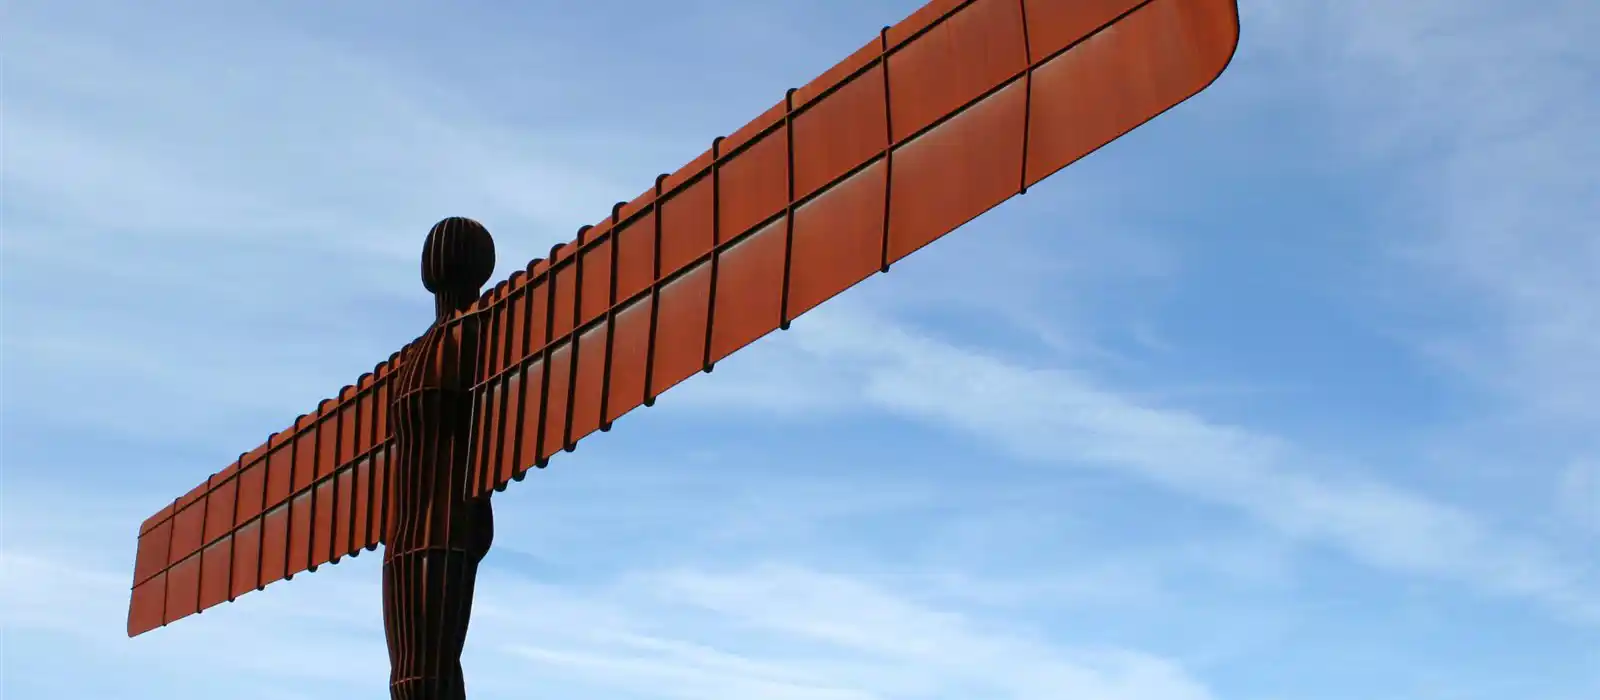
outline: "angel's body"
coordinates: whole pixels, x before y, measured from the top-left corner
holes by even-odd
[[[402,353],[391,390],[390,429],[395,441],[391,478],[394,513],[386,533],[383,570],[384,618],[391,663],[391,699],[396,700],[460,700],[466,697],[460,661],[468,627],[477,568],[493,541],[493,521],[489,495],[468,498],[473,417],[472,391],[482,330],[476,313],[461,314],[474,301],[493,268],[493,248],[487,232],[471,220],[451,218],[439,223],[429,234],[423,256],[423,281],[436,298],[436,317],[427,332]]]

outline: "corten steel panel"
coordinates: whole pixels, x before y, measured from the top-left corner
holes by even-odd
[[[664,201],[659,212],[660,240],[659,244],[660,256],[658,278],[673,274],[707,253],[713,248],[715,232],[713,227],[714,213],[714,190],[712,178],[704,177],[688,185],[686,189],[670,199]]]
[[[656,396],[703,369],[711,285],[711,262],[702,262],[660,290],[656,325],[652,345],[650,397]]]
[[[363,460],[358,462],[350,472],[353,480],[351,534],[351,547],[349,551],[354,555],[369,544],[368,534],[371,530],[371,513],[377,501],[373,489],[372,461]]]
[[[165,521],[169,520],[174,510],[175,502],[169,502],[160,510],[149,517],[142,523],[139,531],[141,535],[147,533],[152,529]]]
[[[506,483],[517,467],[518,460],[522,459],[522,443],[516,439],[502,439],[494,447],[496,453],[485,474],[489,488],[499,483]],[[508,435],[515,435],[518,425],[522,425],[523,394],[522,381],[522,372],[516,371],[506,377],[506,384],[493,389],[506,395],[506,409],[497,423]],[[534,396],[534,401],[538,401],[539,396]]]
[[[272,438],[273,446],[267,456],[266,463],[267,468],[265,502],[269,508],[287,501],[293,492],[293,468],[292,434],[285,438]]]
[[[236,530],[233,536],[233,549],[232,554],[233,564],[231,597],[236,598],[258,588],[260,564],[262,527],[260,518],[249,522]]]
[[[882,67],[872,66],[869,70],[847,81],[826,99],[796,116],[793,123],[795,195],[803,197],[809,195],[861,164],[880,154],[889,144]]]
[[[542,413],[544,420],[540,427],[541,435],[537,457],[546,460],[563,449],[565,429],[567,423],[571,381],[571,347],[569,342],[554,350],[547,364],[546,379],[546,389],[543,393],[544,405]]]
[[[320,482],[312,495],[311,542],[310,569],[314,569],[333,560],[336,555],[334,547],[336,529],[334,522],[337,498],[335,491],[336,480],[331,478]]]
[[[1033,72],[1034,90],[1028,158],[1028,183],[1036,182],[1117,138],[1175,103],[1174,96],[1196,93],[1210,83],[1226,57],[1217,47],[1231,45],[1238,35],[1231,3],[1219,0],[1182,2],[1166,0],[1141,7],[1116,24],[1114,31],[1094,35]],[[1073,124],[1073,129],[1051,128],[1056,124]]]
[[[655,225],[656,217],[653,211],[648,211],[642,216],[622,226],[617,234],[617,297],[619,301],[631,299],[648,288],[654,279]]]
[[[288,503],[268,511],[263,518],[257,584],[259,588],[284,578],[288,559],[289,511]]]
[[[1050,56],[1108,24],[1143,3],[1139,0],[1073,0],[1067,3],[1060,0],[1023,0],[1024,11],[1028,20],[1028,46],[1034,56]]]
[[[882,44],[879,36],[873,39],[855,51],[843,60],[796,90],[793,96],[793,102],[796,106],[808,103],[845,82],[865,68],[875,65],[882,53]]]
[[[164,625],[164,610],[166,591],[164,573],[136,586],[132,589],[127,629],[129,636],[135,636]]]
[[[528,288],[522,287],[511,295],[506,305],[506,314],[503,322],[505,326],[504,338],[505,342],[502,365],[508,364],[512,360],[524,357],[528,352],[526,332],[528,317],[528,308],[530,301]],[[519,270],[513,278],[519,281],[524,272]]]
[[[612,245],[610,237],[594,244],[582,254],[580,266],[582,280],[580,325],[589,323],[607,312],[611,307],[611,291]]]
[[[1020,184],[1026,91],[1018,80],[965,111],[895,149],[891,163],[893,171],[889,201],[889,234],[888,263],[893,263],[1015,194]],[[950,172],[961,172],[964,177],[951,177]]]
[[[718,170],[716,180],[719,215],[716,230],[718,243],[722,243],[781,212],[790,201],[788,193],[788,130],[782,126],[755,139],[739,157],[730,160]],[[723,148],[733,148],[724,141]]]
[[[228,601],[230,593],[232,568],[232,537],[226,537],[208,546],[201,553],[199,604],[198,608],[202,611],[218,604]]]
[[[553,298],[559,302],[551,305],[550,323],[552,332],[558,336],[565,336],[574,329],[575,299],[577,287],[577,269],[575,265],[568,264],[557,268],[554,274],[555,284],[553,290]]]
[[[891,122],[894,140],[905,139],[961,108],[995,86],[1004,83],[1026,67],[1027,58],[1020,2],[1016,0],[977,0],[908,44],[888,59]],[[1008,144],[993,144],[997,148],[1005,148]]]
[[[174,526],[169,553],[169,563],[174,563],[191,555],[199,550],[204,540],[204,520],[205,512],[204,501],[194,503],[182,509],[174,520]]]
[[[390,459],[387,445],[392,444],[387,442],[385,447],[373,451],[370,469],[372,484],[366,536],[363,547],[372,548],[381,543],[386,534],[390,516],[389,505],[391,494],[391,486],[388,482],[389,471],[388,466]]]
[[[509,377],[501,376],[489,380],[488,384],[478,389],[476,403],[476,423],[473,427],[475,444],[473,448],[474,481],[481,485],[498,463],[506,441],[499,438],[506,427],[506,409],[510,408],[506,400],[509,393]]]
[[[377,392],[372,386],[373,379],[368,374],[360,382],[355,405],[358,425],[355,449],[357,455],[363,454],[373,447],[375,438],[374,433],[375,426],[386,437],[388,429],[386,423],[377,420]]]
[[[309,488],[315,480],[317,469],[317,433],[315,415],[303,417],[297,422],[294,446],[291,458],[293,463],[293,493],[298,494]]]
[[[236,477],[237,491],[234,527],[239,527],[249,520],[258,516],[263,512],[264,506],[266,466],[264,461],[258,459],[242,468]]]
[[[167,573],[168,581],[164,613],[164,622],[169,623],[197,612],[200,570],[200,555],[196,553],[177,563]]]
[[[569,447],[600,428],[602,421],[602,399],[605,395],[604,383],[607,340],[607,327],[603,324],[595,326],[580,336],[573,373],[572,395],[570,417],[566,432],[565,444]]]
[[[864,170],[824,191],[795,211],[792,248],[792,270],[789,291],[789,311],[791,317],[805,312],[877,272],[882,262],[883,248],[881,240],[886,209],[883,193],[886,181],[886,165],[880,160]]]
[[[287,543],[288,555],[285,573],[286,578],[307,570],[310,564],[310,559],[313,547],[312,536],[313,512],[312,492],[304,492],[295,497],[289,504],[289,531]]]
[[[603,425],[702,369],[741,337],[769,332],[770,311],[746,314],[710,306],[751,295],[766,300],[770,278],[754,275],[739,283],[731,251],[772,221],[783,221],[783,323],[871,274],[874,248],[880,269],[1205,88],[1227,66],[1238,40],[1237,9],[1234,0],[937,0],[900,22],[675,172],[657,178],[654,188],[613,209],[611,217],[478,299],[498,355],[480,378],[479,392],[492,385],[517,386],[519,400],[498,437],[500,463],[486,466],[477,490],[504,485],[506,452],[511,452],[513,478],[564,446],[571,413],[600,392]],[[141,523],[132,605],[129,633],[172,615],[149,612],[174,597],[162,562],[184,561],[210,538],[208,488],[223,511],[233,488],[233,595],[281,578],[289,549],[289,513],[281,504],[312,485],[315,475],[336,475],[387,449],[388,374],[398,352],[318,413],[337,423],[335,447],[318,449],[316,428],[298,424]],[[380,544],[389,513],[386,460],[353,473],[351,552]],[[604,368],[595,383],[585,360],[570,363],[573,338],[595,324],[607,326]],[[246,528],[260,535],[261,570],[241,582],[249,567]],[[292,467],[296,450],[313,452],[305,477]],[[201,525],[176,520],[194,500]],[[556,347],[565,355],[558,362],[543,362]],[[347,449],[345,435],[352,422],[356,436]],[[504,383],[517,370],[527,381]],[[588,422],[570,427],[577,438]]]
[[[171,519],[159,521],[152,529],[140,536],[136,553],[134,581],[135,585],[146,581],[159,574],[169,565],[169,555],[173,525]]]
[[[753,235],[718,252],[718,273],[713,301],[712,336],[708,361],[716,362],[779,326],[782,313],[787,216],[768,225]]]
[[[354,490],[357,486],[354,469],[348,469],[339,472],[334,481],[334,505],[332,517],[332,546],[331,550],[332,561],[337,563],[339,559],[350,554],[356,547],[354,539],[357,495]]]
[[[336,468],[341,464],[338,453],[340,435],[336,405],[330,401],[325,403],[316,426],[316,440],[317,452],[315,464],[316,479],[321,479],[331,476]]]
[[[204,542],[208,543],[213,542],[230,532],[235,527],[235,514],[238,498],[238,480],[231,476],[212,489],[206,500],[206,512],[204,518]]]
[[[359,442],[357,431],[357,405],[350,400],[355,392],[355,388],[347,386],[341,393],[337,417],[338,425],[338,433],[340,437],[338,451],[335,462],[341,465],[349,463],[357,453],[357,446]]]
[[[537,360],[526,367],[526,379],[519,388],[521,395],[522,418],[518,421],[520,438],[518,451],[522,458],[512,477],[520,475],[531,465],[539,461],[539,447],[542,434],[541,426],[545,425],[546,377],[547,372],[544,360]]]
[[[649,356],[649,339],[652,301],[649,296],[645,296],[622,308],[615,315],[611,343],[612,349],[606,414],[605,421],[612,422],[628,411],[642,404],[645,397],[646,368]]]
[[[523,407],[522,374],[518,372],[506,377],[505,385],[496,388],[504,397],[504,408],[501,415],[495,422],[497,429],[504,431],[515,431],[520,424]],[[521,445],[519,441],[510,439],[501,439],[494,444],[495,452],[487,477],[491,484],[510,478],[521,457]]]

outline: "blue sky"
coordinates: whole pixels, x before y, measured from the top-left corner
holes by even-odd
[[[932,698],[1183,700],[1595,698],[1600,689],[1600,215],[1599,7],[1584,0],[1244,0],[1242,47],[1212,89],[687,384],[497,498],[498,540],[484,568],[466,663],[474,698],[889,700]],[[359,557],[130,641],[123,632],[136,529],[142,519],[418,334],[431,315],[415,262],[426,228],[445,215],[472,215],[496,233],[503,276],[683,163],[919,5],[919,0],[631,2],[112,2],[21,0],[7,5],[4,110],[4,476],[0,582],[5,638],[0,694],[8,698],[384,698],[378,557]]]

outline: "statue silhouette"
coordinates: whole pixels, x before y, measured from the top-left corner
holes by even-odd
[[[435,298],[435,317],[428,330],[399,357],[388,421],[395,441],[390,476],[393,516],[387,525],[383,571],[384,622],[391,666],[390,693],[392,700],[460,700],[466,697],[460,660],[468,628],[477,568],[493,542],[493,518],[489,496],[467,498],[471,466],[472,388],[477,376],[482,325],[475,311],[462,315],[478,297],[494,266],[494,244],[487,230],[476,221],[452,216],[431,228],[422,253],[422,281]]]

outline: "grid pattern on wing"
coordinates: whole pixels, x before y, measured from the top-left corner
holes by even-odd
[[[1226,68],[1238,40],[1235,0],[935,0],[733,133],[676,172],[659,176],[650,191],[613,207],[611,216],[527,266],[478,300],[492,321],[478,383],[480,418],[471,496],[503,487],[639,405],[649,406],[666,390],[865,279],[1202,90]]]
[[[390,435],[387,421],[390,359],[331,399],[323,401],[316,412],[304,416],[145,521],[140,528],[127,631],[134,636],[316,567],[379,545],[387,500],[384,486]]]
[[[474,388],[473,469],[467,496],[498,489],[639,406],[797,317],[1199,92],[1226,68],[1239,38],[1236,0],[934,0],[784,99],[674,173],[658,176],[652,188],[481,296],[472,310],[488,328]],[[366,378],[155,515],[141,528],[129,622],[132,635],[378,543],[387,514],[387,370],[399,353]]]

